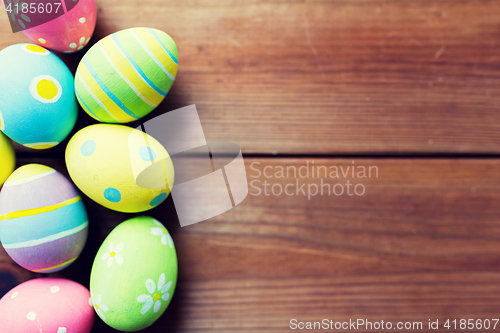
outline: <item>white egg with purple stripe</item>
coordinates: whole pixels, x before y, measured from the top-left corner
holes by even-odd
[[[68,266],[78,257],[86,242],[88,230],[88,222],[86,210],[76,189],[67,178],[52,168],[38,164],[30,164],[18,168],[6,181],[0,193],[0,241],[11,258],[21,266],[31,271],[45,273],[56,272]]]

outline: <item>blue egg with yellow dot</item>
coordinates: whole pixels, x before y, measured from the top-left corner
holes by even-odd
[[[50,51],[40,46],[33,44],[14,44],[0,51],[0,90],[2,94],[0,101],[0,130],[13,140],[26,147],[34,149],[47,149],[55,146],[64,140],[74,127],[77,117],[78,105],[74,91],[74,82],[73,75],[63,61]]]

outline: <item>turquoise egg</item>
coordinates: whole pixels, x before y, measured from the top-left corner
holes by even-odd
[[[26,147],[36,149],[47,149],[57,145],[66,138],[73,128],[77,119],[78,107],[74,91],[74,80],[72,74],[65,64],[55,55],[43,47],[32,44],[14,44],[0,51],[0,130],[13,140]]]

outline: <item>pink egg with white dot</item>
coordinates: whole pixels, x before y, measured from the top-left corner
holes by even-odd
[[[93,307],[89,301],[90,293],[88,289],[73,281],[59,278],[38,278],[23,283],[15,287],[5,294],[0,301],[0,312],[1,332],[17,333],[36,332],[42,332],[65,333],[90,333],[95,319]]]
[[[72,53],[83,49],[88,43],[94,31],[96,23],[96,5],[94,0],[65,0],[60,2],[61,6],[57,8],[54,4],[50,9],[53,14],[56,9],[62,14],[44,23],[40,24],[40,20],[47,20],[51,18],[47,13],[49,8],[43,6],[43,13],[38,12],[32,13],[28,12],[24,14],[19,11],[19,17],[13,15],[16,24],[27,37],[35,43],[49,49],[66,53]]]

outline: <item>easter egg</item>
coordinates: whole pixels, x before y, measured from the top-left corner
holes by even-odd
[[[120,31],[103,38],[89,49],[79,64],[75,77],[75,86],[77,98],[81,106],[90,116],[99,121],[109,123],[127,123],[138,119],[150,113],[165,97],[173,83],[177,73],[178,59],[177,49],[175,43],[171,37],[162,31],[151,28],[132,28]]]
[[[98,315],[105,323],[114,328],[123,331],[135,331],[145,328],[153,323],[161,316],[168,306],[172,298],[176,286],[178,270],[176,252],[171,236],[161,223],[151,217],[143,216],[130,219],[120,224],[110,233],[101,246],[95,258],[92,268],[90,279],[91,295],[95,309]]]
[[[0,187],[14,170],[15,166],[15,155],[13,147],[10,139],[5,136],[1,131],[0,134],[0,162],[1,160],[0,167]]]
[[[20,144],[33,149],[46,149],[55,146],[65,139],[74,127],[77,118],[78,106],[74,94],[74,83],[72,74],[64,63],[54,54],[40,46],[31,44],[14,44],[0,51],[0,129],[9,137]]]
[[[35,14],[32,9],[29,13],[12,13],[9,15],[15,15],[17,25],[26,36],[35,43],[52,50],[67,53],[72,53],[80,50],[87,45],[94,31],[96,23],[96,6],[94,0],[64,0],[60,7],[58,3],[46,3],[41,6],[38,3]]]
[[[59,278],[37,278],[25,282],[15,287],[5,294],[0,301],[1,332],[18,333],[36,332],[67,333],[90,333],[95,320],[95,315],[90,302],[90,294],[87,288],[73,281]]]
[[[29,164],[16,169],[5,183],[0,193],[0,241],[10,257],[21,266],[34,272],[49,273],[58,271],[68,266],[78,257],[84,246],[87,238],[88,226],[87,214],[82,201],[75,188],[67,178],[52,168],[38,164]]]
[[[174,180],[174,167],[168,153],[157,140],[143,132],[123,125],[103,124],[96,124],[84,128],[75,134],[69,142],[66,151],[66,163],[70,176],[79,189],[94,201],[107,208],[118,211],[132,213],[145,211],[154,208],[163,202],[169,194]],[[161,169],[156,188],[151,189],[138,186],[136,181],[138,174],[154,165],[160,165]]]

